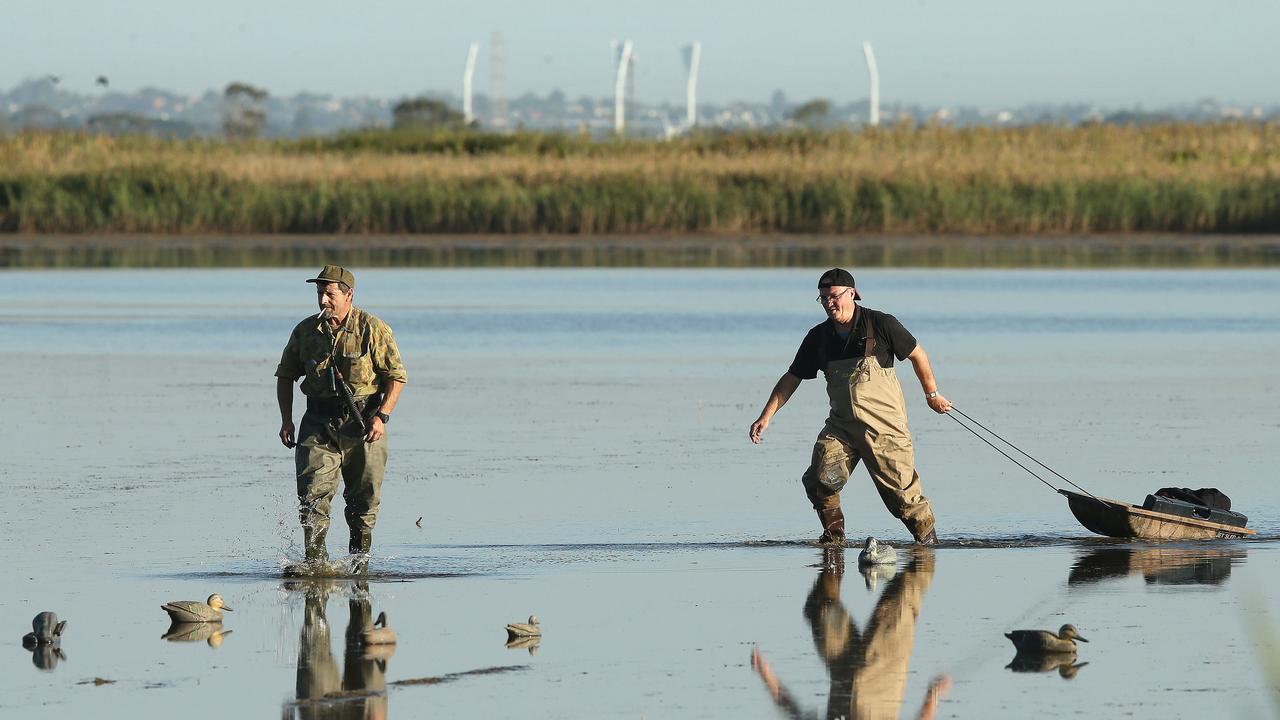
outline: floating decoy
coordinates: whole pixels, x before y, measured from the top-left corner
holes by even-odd
[[[1056,635],[1050,631],[1040,630],[1015,630],[1004,635],[1012,641],[1019,653],[1076,653],[1076,641],[1089,642],[1086,638],[1081,637],[1073,624],[1064,624]]]
[[[876,565],[896,563],[897,559],[897,554],[895,549],[887,544],[880,543],[873,537],[868,537],[865,542],[864,549],[859,553],[858,561],[860,566],[871,565]]]
[[[387,614],[381,611],[373,625],[365,628],[360,633],[360,639],[362,644],[366,646],[373,645],[384,645],[395,644],[397,640],[395,632],[387,626]]]
[[[536,615],[530,615],[527,623],[514,623],[505,625],[510,640],[521,637],[539,637],[542,633]]]
[[[215,593],[209,596],[205,602],[191,601],[175,601],[164,604],[161,608],[166,611],[174,622],[193,623],[221,622],[223,618],[223,611],[233,611],[230,607],[226,606],[221,596]]]
[[[30,649],[43,645],[58,645],[66,626],[66,621],[59,621],[56,614],[50,611],[45,611],[36,615],[32,622],[33,632],[26,634],[22,639],[22,643],[25,648]]]

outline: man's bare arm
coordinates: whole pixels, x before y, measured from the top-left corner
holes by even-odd
[[[381,387],[383,398],[379,408],[379,412],[390,415],[394,409],[405,383],[397,380],[386,380]],[[366,442],[375,442],[385,434],[385,425],[381,419],[375,415],[370,420],[367,434],[365,438]]]
[[[282,444],[289,448],[293,448],[296,444],[294,424],[292,420],[293,392],[293,381],[282,377],[277,377],[277,398],[281,419],[281,425],[279,434]]]
[[[788,372],[783,374],[775,385],[767,402],[756,421],[752,423],[749,432],[749,437],[753,443],[759,444],[763,433],[767,428],[774,414],[788,401],[800,384],[802,379]]]
[[[914,350],[906,357],[911,363],[923,390],[927,394],[937,392],[938,386],[927,355],[922,345],[917,344]],[[948,412],[951,408],[951,403],[940,393],[931,398],[926,398],[927,403],[931,409],[940,414]]]

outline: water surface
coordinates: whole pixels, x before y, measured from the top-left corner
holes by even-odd
[[[867,306],[892,312],[926,345],[946,397],[1074,481],[1101,495],[1135,501],[1161,486],[1221,487],[1262,539],[1157,545],[1090,538],[1059,497],[924,405],[909,368],[901,369],[925,491],[934,504],[945,545],[929,553],[904,553],[894,576],[864,580],[852,550],[837,558],[805,543],[820,530],[798,483],[825,409],[823,388],[806,382],[755,448],[745,432],[807,329],[821,319],[812,285],[819,270],[357,270],[357,302],[394,326],[411,380],[390,427],[391,455],[369,582],[284,583],[279,565],[299,555],[290,453],[278,444],[272,371],[291,326],[314,309],[308,270],[8,272],[0,289],[9,384],[0,429],[10,510],[0,530],[14,579],[0,606],[13,645],[0,661],[0,713],[36,717],[100,714],[164,717],[357,715],[780,717],[848,712],[915,717],[934,678],[950,677],[939,717],[1026,717],[1033,702],[1043,716],[1254,717],[1272,711],[1253,623],[1280,614],[1273,588],[1280,515],[1271,481],[1280,438],[1274,358],[1280,355],[1280,274],[1273,271],[1012,271],[866,270],[856,273]],[[1005,630],[1070,623],[1090,639],[1069,671],[1015,672]],[[217,590],[233,608],[220,643],[167,641],[162,601],[202,598]],[[906,543],[859,468],[843,495],[852,533]],[[17,642],[35,613],[48,608],[69,620],[62,661],[42,672]],[[402,638],[391,657],[365,657],[346,637],[382,609]],[[547,632],[536,653],[506,647],[502,626],[537,612]],[[910,633],[889,632],[881,618],[915,616]],[[339,508],[330,548],[343,541]]]

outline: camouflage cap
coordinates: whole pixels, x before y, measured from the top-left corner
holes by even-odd
[[[326,265],[322,270],[317,277],[307,280],[308,283],[344,283],[350,288],[355,288],[355,282],[353,274],[344,268],[336,265]]]

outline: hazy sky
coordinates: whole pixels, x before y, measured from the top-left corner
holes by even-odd
[[[882,100],[992,107],[1041,102],[1085,101],[1109,107],[1154,107],[1208,97],[1248,104],[1279,104],[1280,4],[1272,0],[885,0],[881,2],[812,0],[649,0],[626,3],[568,0],[375,0],[365,3],[323,0],[126,0],[114,3],[79,0],[10,1],[0,16],[0,89],[32,77],[58,73],[67,88],[90,91],[99,73],[123,91],[152,86],[188,93],[219,90],[232,80],[254,83],[279,96],[303,91],[396,98],[435,89],[459,93],[466,48],[474,40],[482,44],[474,89],[490,92],[491,34],[499,30],[504,38],[506,96],[561,89],[571,96],[612,94],[611,39],[632,38],[637,52],[637,99],[683,101],[684,73],[679,47],[695,38],[704,46],[699,96],[709,101],[766,100],[778,88],[794,101],[823,96],[841,102],[866,97],[868,83],[860,44],[871,40],[881,70]]]

